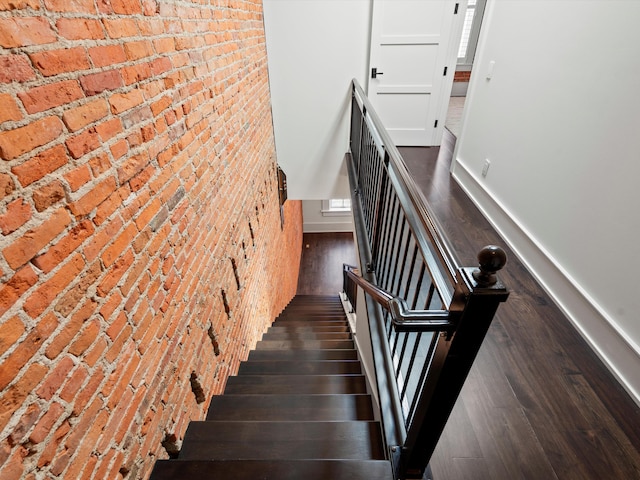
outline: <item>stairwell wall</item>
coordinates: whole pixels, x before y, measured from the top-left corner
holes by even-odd
[[[261,2],[250,0],[227,2],[156,0],[0,0],[0,478],[147,478],[154,461],[178,447],[189,420],[203,419],[211,396],[222,391],[225,381],[296,291],[302,240],[301,202],[286,202],[282,228],[277,190],[275,154]]]

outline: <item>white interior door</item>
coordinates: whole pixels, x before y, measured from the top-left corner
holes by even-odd
[[[460,35],[459,25],[464,16],[462,2],[447,0],[374,0],[368,93],[369,98],[397,146],[431,146],[440,144],[456,63],[456,53]]]

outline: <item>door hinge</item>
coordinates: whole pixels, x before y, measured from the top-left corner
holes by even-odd
[[[455,6],[454,11],[454,15],[457,14],[458,14],[459,4],[460,3],[456,3]]]
[[[446,76],[447,74],[448,68],[446,65],[444,68],[443,76]]]
[[[438,124],[438,120],[435,120],[434,127],[435,128],[437,128]]]

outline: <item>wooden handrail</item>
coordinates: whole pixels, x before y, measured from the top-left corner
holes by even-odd
[[[452,320],[453,316],[450,311],[444,310],[413,310],[409,309],[404,299],[394,296],[377,286],[368,281],[353,271],[356,267],[344,264],[343,268],[347,276],[359,286],[367,293],[381,306],[390,313],[392,324],[397,331],[428,332],[449,332],[455,329],[455,324]]]

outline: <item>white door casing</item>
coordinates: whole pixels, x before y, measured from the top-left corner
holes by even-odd
[[[439,146],[442,136],[448,101],[452,86],[458,47],[466,3],[449,0],[374,0],[371,32],[370,71],[368,86],[368,95],[373,105],[396,145],[403,146]],[[377,69],[378,75],[373,79],[371,73],[373,68]]]

